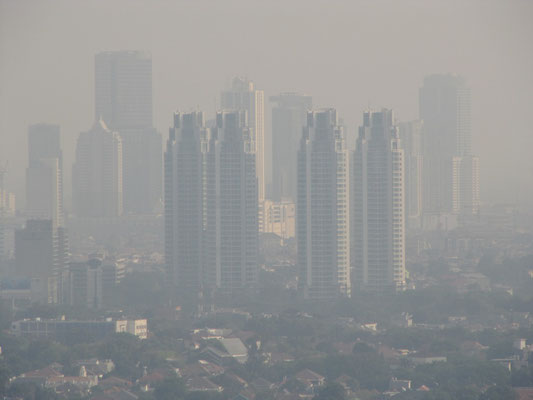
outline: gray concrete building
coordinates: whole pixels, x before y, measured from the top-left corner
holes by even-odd
[[[73,205],[74,213],[79,217],[105,218],[122,216],[123,204],[122,155],[122,141],[119,133],[109,130],[103,120],[99,120],[93,125],[92,129],[79,135],[76,148],[76,157],[72,172],[73,186]]]
[[[479,171],[477,158],[472,154],[471,133],[471,95],[465,79],[459,76],[448,74],[436,74],[426,77],[419,93],[420,117],[424,122],[424,208],[427,213],[438,214],[449,213],[476,215],[479,208]],[[459,200],[468,198],[472,200]]]
[[[405,237],[404,152],[401,146],[397,127],[393,123],[394,119],[392,110],[383,109],[379,112],[365,112],[363,117],[364,121],[360,128],[352,163],[351,230],[351,254],[354,290],[360,290],[378,293],[403,289],[405,285]]]
[[[111,130],[119,132],[122,138],[123,146],[124,194],[124,209],[125,213],[148,214],[154,212],[161,202],[162,182],[162,141],[161,136],[153,127],[152,80],[152,60],[149,54],[138,51],[115,51],[99,53],[95,57],[95,120],[102,119]]]
[[[165,253],[168,281],[176,292],[179,301],[189,303],[197,303],[202,288],[204,221],[205,206],[204,201],[204,152],[202,146],[209,137],[209,131],[205,126],[203,112],[174,113],[174,125],[170,128],[165,157]]]
[[[52,219],[54,226],[64,226],[63,203],[63,159],[60,141],[60,129],[59,125],[41,123],[32,125],[28,128],[28,167],[26,171],[26,212],[29,218],[46,219]]]
[[[284,200],[296,201],[297,193],[297,170],[296,155],[298,151],[303,128],[307,125],[307,111],[312,108],[312,100],[311,96],[294,93],[281,93],[280,95],[270,97],[270,101],[275,104],[272,109],[272,184],[271,199],[277,202]]]
[[[317,300],[326,300],[351,295],[350,264],[349,199],[349,172],[348,157],[343,129],[338,123],[336,109],[325,109],[308,112],[307,123],[303,131],[298,154],[298,185],[296,219],[297,229],[296,233],[298,250],[299,289],[305,298]]]

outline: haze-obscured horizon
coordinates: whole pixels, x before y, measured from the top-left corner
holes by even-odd
[[[94,119],[94,54],[108,50],[145,50],[152,54],[153,66],[154,124],[166,139],[173,111],[200,108],[211,118],[220,103],[220,91],[228,86],[234,75],[247,75],[267,97],[294,90],[312,95],[315,107],[336,107],[351,136],[361,122],[363,109],[392,107],[401,122],[418,118],[418,91],[425,76],[434,73],[455,73],[464,76],[472,90],[473,151],[481,160],[481,202],[516,202],[529,207],[533,206],[533,133],[530,110],[533,103],[533,54],[531,50],[533,1],[303,1],[252,1],[238,0],[216,1],[12,1],[0,0],[0,161],[10,160],[6,189],[16,192],[19,205],[24,203],[24,176],[27,163],[27,129],[29,124],[43,122],[60,124],[65,165],[66,195],[70,194],[70,178],[75,142],[79,133],[90,128]],[[270,132],[270,105],[267,101],[266,132]]]

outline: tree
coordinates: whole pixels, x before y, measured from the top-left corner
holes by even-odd
[[[346,394],[343,386],[337,383],[327,383],[324,387],[320,389],[318,393],[313,400],[346,400]]]
[[[156,400],[173,400],[184,399],[186,393],[186,389],[184,384],[182,380],[176,377],[170,377],[172,378],[167,378],[160,382],[156,384],[154,394]]]
[[[511,387],[507,386],[492,386],[484,393],[480,395],[479,400],[514,400],[518,399],[518,395]]]

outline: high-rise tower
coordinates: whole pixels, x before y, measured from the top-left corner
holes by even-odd
[[[63,226],[63,161],[60,143],[60,129],[58,125],[48,124],[36,124],[30,126],[28,132],[28,151],[29,161],[26,173],[26,211],[31,218],[48,219],[52,220],[54,226]]]
[[[405,201],[406,223],[407,227],[419,227],[420,225],[423,208],[423,122],[419,120],[404,122],[399,124],[399,133],[403,150],[404,148],[405,192]]]
[[[265,139],[264,116],[264,91],[255,89],[253,82],[244,78],[236,77],[233,80],[231,89],[222,92],[221,99],[221,103],[222,109],[233,110],[243,110],[247,111],[248,125],[251,135],[251,142],[253,143],[256,156],[256,170],[258,185],[258,195],[259,201],[265,200]]]
[[[77,143],[76,152],[76,160],[73,166],[73,203],[74,213],[80,217],[119,217],[122,213],[122,142],[119,134],[108,129],[103,120],[98,120],[90,131],[80,133]]]
[[[353,280],[354,286],[358,289],[379,293],[402,289],[405,284],[405,241],[404,178],[404,153],[401,147],[397,129],[393,124],[393,112],[384,108],[381,112],[365,112],[363,125],[359,129],[359,133],[353,158],[351,212],[352,245],[351,245]]]
[[[256,284],[258,273],[258,205],[255,148],[252,138],[252,130],[248,128],[246,111],[222,111],[217,113],[216,126],[206,146],[209,153],[206,157],[206,172],[205,176],[206,206],[205,228],[206,234],[205,252],[208,258],[205,264],[207,285],[214,278],[216,287],[219,293],[226,294],[238,293],[251,288]]]
[[[305,298],[322,300],[351,295],[350,266],[349,199],[348,159],[343,129],[338,124],[336,111],[331,109],[308,112],[307,125],[303,130],[298,158],[297,224],[298,265],[299,271],[299,287]]]
[[[302,133],[302,129],[306,126],[307,118],[307,111],[312,108],[312,97],[295,93],[283,93],[278,96],[270,97],[270,101],[277,104],[272,110],[272,200],[276,201],[287,200],[296,201],[297,189],[297,176],[296,155],[298,151]]]
[[[96,120],[102,119],[112,131],[117,131],[121,135],[123,144],[124,184],[124,211],[130,213],[151,213],[160,201],[162,184],[162,143],[161,135],[153,128],[152,107],[152,61],[150,55],[137,51],[101,52],[95,56],[95,116]]]
[[[165,252],[168,276],[168,281],[176,290],[179,301],[194,305],[200,295],[202,284],[202,272],[204,205],[204,170],[202,144],[208,139],[208,131],[205,127],[203,113],[199,112],[174,114],[174,126],[170,128],[165,157]]]
[[[455,75],[436,74],[426,77],[419,94],[420,108],[420,117],[424,122],[424,210],[430,213],[447,213],[451,212],[476,214],[479,207],[479,180],[476,157],[472,157],[471,138],[471,106],[470,89],[463,78]],[[472,202],[468,201],[462,201],[462,206],[458,205],[459,198],[473,198]],[[468,202],[468,207],[464,206]]]

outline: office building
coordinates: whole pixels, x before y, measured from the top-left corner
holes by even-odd
[[[97,309],[102,307],[103,303],[103,293],[101,260],[97,259],[92,259],[85,261],[81,261],[71,262],[69,267],[70,277],[70,304],[77,307],[90,308]]]
[[[266,186],[265,175],[265,139],[264,116],[264,91],[255,89],[253,82],[245,78],[236,77],[233,80],[231,89],[222,92],[221,101],[221,105],[222,109],[233,110],[244,110],[247,112],[248,126],[251,136],[251,141],[253,144],[256,156],[256,170],[258,185],[258,191],[259,201],[265,200],[265,190]]]
[[[397,127],[393,123],[393,114],[391,110],[384,109],[379,112],[365,112],[363,125],[359,129],[359,134],[353,156],[352,171],[351,221],[352,241],[351,250],[352,258],[353,284],[356,289],[378,293],[403,289],[405,285],[405,252],[404,167],[404,152],[401,146]]]
[[[117,51],[100,53],[95,56],[95,120],[102,119],[111,130],[119,132],[122,138],[123,152],[123,165],[124,209],[125,213],[148,214],[154,212],[161,200],[162,178],[162,141],[161,136],[153,127],[152,92],[152,61],[150,55],[140,51]]]
[[[77,143],[75,163],[73,167],[73,205],[74,213],[79,217],[97,217],[102,218],[117,217],[122,214],[123,200],[122,159],[122,141],[119,134],[108,129],[103,120],[99,120],[95,123],[90,131],[80,133]]]
[[[436,74],[426,77],[419,93],[420,109],[420,117],[424,122],[424,209],[427,213],[440,214],[458,211],[454,192],[458,191],[460,186],[469,182],[473,185],[480,181],[477,175],[466,178],[467,174],[476,173],[476,168],[472,168],[471,127],[471,106],[470,89],[463,78],[455,75]],[[474,211],[478,206],[464,208],[460,207],[463,211]],[[476,187],[462,188],[469,193],[476,191]],[[464,162],[457,161],[454,157],[468,157]],[[457,174],[457,168],[465,166],[465,170]],[[461,175],[462,184],[455,180]]]
[[[60,143],[60,129],[58,125],[48,124],[36,124],[30,126],[28,132],[28,167],[26,171],[26,213],[30,218],[45,219],[52,219],[54,226],[63,226],[63,161]]]
[[[217,291],[222,294],[231,295],[252,289],[257,284],[258,266],[258,204],[255,150],[252,134],[253,130],[248,128],[246,111],[222,111],[217,113],[216,124],[211,136],[205,145],[207,153],[205,157],[205,203],[206,207],[204,252],[207,256],[204,264],[206,285],[212,285],[214,279]]]
[[[67,243],[64,229],[54,227],[52,220],[28,220],[24,228],[15,231],[15,277],[30,279],[31,283],[31,296],[33,301],[44,303],[61,303],[63,298],[63,280],[67,266]]]
[[[174,126],[170,129],[165,156],[165,254],[168,277],[168,283],[174,287],[180,301],[195,304],[201,291],[202,281],[202,252],[204,204],[203,165],[203,158],[202,145],[208,137],[208,131],[205,127],[203,113],[199,112],[174,114]]]
[[[319,300],[333,299],[339,296],[351,296],[350,265],[349,198],[348,159],[343,129],[338,125],[336,112],[333,108],[308,112],[307,123],[302,135],[298,157],[297,233],[299,280],[299,288],[305,298]]]
[[[285,200],[296,201],[297,189],[297,168],[296,155],[298,151],[303,128],[307,125],[307,111],[312,108],[312,97],[295,93],[283,93],[279,95],[270,97],[270,101],[275,104],[272,110],[272,189],[271,196],[272,200],[277,201]]]
[[[405,197],[406,227],[413,228],[419,228],[421,225],[421,219],[423,211],[423,167],[424,163],[423,156],[423,122],[418,120],[405,122],[398,124],[401,144],[404,151],[405,189]]]
[[[68,292],[67,302],[71,305],[81,307],[96,309],[111,305],[118,285],[124,276],[124,266],[119,264],[113,260],[100,258],[91,256],[87,259],[76,260],[69,263],[68,286],[65,287]]]

